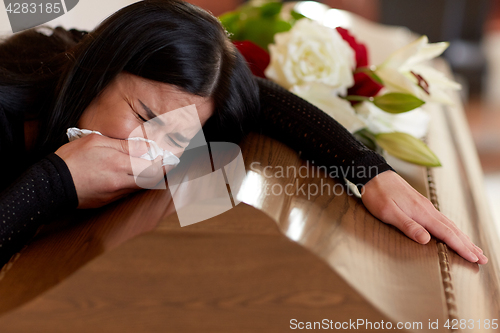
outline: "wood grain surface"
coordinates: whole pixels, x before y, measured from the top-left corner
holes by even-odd
[[[155,230],[141,235],[92,260],[56,286],[15,310],[1,317],[0,322],[3,332],[65,332],[69,330],[76,332],[288,332],[290,320],[296,318],[301,321],[321,321],[325,319],[344,321],[354,318],[373,321],[390,321],[352,288],[323,261],[283,235],[271,218],[247,205],[242,204],[219,217],[181,229],[175,214],[163,218]],[[146,192],[142,199],[150,199]]]

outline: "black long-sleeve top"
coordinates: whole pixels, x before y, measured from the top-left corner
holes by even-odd
[[[0,151],[2,155],[0,189],[0,268],[32,238],[39,226],[51,220],[60,213],[78,207],[78,198],[69,169],[63,160],[53,153],[32,165],[19,177],[20,171],[26,168],[26,153],[24,145],[24,126],[22,116],[7,113],[0,107]],[[348,131],[332,118],[311,104],[268,80],[258,79],[260,94],[261,112],[260,129],[262,133],[282,141],[293,149],[300,152],[305,159],[313,160],[315,164],[339,168],[340,174],[358,186],[362,186],[379,173],[392,169],[381,156],[367,148],[353,137]]]

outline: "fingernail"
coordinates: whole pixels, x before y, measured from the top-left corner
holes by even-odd
[[[425,231],[424,230],[420,230],[416,233],[415,237],[418,242],[422,244],[426,244],[430,239],[430,235]]]
[[[484,261],[488,262],[488,258],[483,254],[480,254],[481,259],[486,260]]]
[[[474,262],[477,262],[479,259],[474,253],[470,251],[470,257],[472,260],[470,261]]]

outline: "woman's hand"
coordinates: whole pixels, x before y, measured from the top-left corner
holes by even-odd
[[[362,200],[367,209],[376,217],[382,221],[398,228],[410,238],[421,244],[427,244],[430,239],[429,233],[444,242],[466,260],[480,264],[486,264],[488,260],[481,249],[472,243],[469,237],[465,234],[450,220],[436,209],[430,201],[413,188],[395,172],[386,171],[371,179],[363,188]]]
[[[65,161],[71,173],[77,193],[79,202],[78,208],[95,208],[107,204],[143,187],[139,187],[135,179],[132,164],[134,164],[134,171],[141,170],[140,177],[141,186],[147,184],[153,187],[163,178],[164,174],[161,164],[161,157],[156,161],[148,161],[138,157],[148,151],[146,143],[141,141],[131,141],[114,139],[94,134],[92,134],[66,144],[59,148],[55,153]]]

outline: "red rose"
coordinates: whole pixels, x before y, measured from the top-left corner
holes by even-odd
[[[367,49],[365,45],[357,42],[355,38],[351,35],[350,35],[349,31],[341,27],[337,27],[336,29],[345,41],[348,42],[351,47],[355,52],[356,64],[357,62],[356,68],[368,66],[368,54]]]
[[[246,60],[249,67],[254,75],[259,77],[266,78],[264,72],[268,66],[270,62],[270,57],[268,53],[264,49],[250,41],[234,41],[233,43]]]
[[[368,74],[360,72],[354,74],[355,85],[348,90],[348,95],[352,95],[370,97],[377,95],[379,91],[383,88],[383,85],[372,79]],[[365,45],[357,42],[355,38],[351,35],[350,35],[349,31],[341,27],[337,27],[336,29],[345,41],[349,43],[350,47],[354,50],[355,54],[356,62],[356,68],[362,67],[366,67],[369,65],[368,60],[368,53],[367,49]],[[352,102],[352,104],[356,104],[356,102]]]
[[[372,97],[378,94],[378,93],[383,87],[383,85],[373,80],[368,74],[360,72],[362,73],[355,73],[354,76],[355,85],[348,89],[348,95],[363,96],[368,97]],[[352,102],[351,102],[351,104],[357,104]]]

